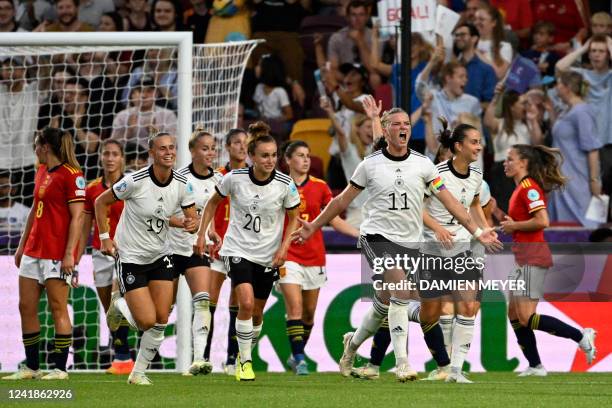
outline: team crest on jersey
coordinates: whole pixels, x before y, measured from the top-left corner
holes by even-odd
[[[155,217],[159,218],[160,219],[164,219],[166,218],[164,209],[162,206],[158,206],[155,210],[154,213]]]
[[[127,183],[128,182],[124,181],[122,183],[117,186],[117,191],[120,192],[125,192],[127,189]]]
[[[534,201],[538,200],[540,197],[540,196],[539,192],[535,189],[531,189],[527,191],[527,196],[529,200]]]
[[[133,284],[135,282],[135,278],[132,274],[128,274],[126,278],[126,282],[129,284]]]
[[[84,189],[86,186],[86,182],[83,176],[78,176],[76,179],[76,186],[80,189]]]
[[[259,208],[259,202],[257,201],[253,201],[249,206],[249,208],[250,212],[254,213],[258,212]]]
[[[242,257],[232,257],[231,259],[232,263],[236,264],[240,263],[242,259],[240,258]]]
[[[400,177],[402,176],[398,176],[395,181],[395,186],[400,187],[404,185],[404,180]]]

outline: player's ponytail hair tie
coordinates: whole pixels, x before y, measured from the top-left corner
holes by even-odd
[[[195,129],[191,136],[189,141],[188,146],[190,150],[194,148],[198,140],[203,137],[214,137],[212,134],[206,131],[204,126],[201,122],[197,124]]]
[[[465,123],[461,123],[457,125],[453,130],[448,127],[448,122],[446,118],[442,116],[437,118],[440,122],[442,127],[438,137],[438,140],[442,146],[450,150],[454,154],[456,153],[455,144],[460,143],[461,144],[467,135],[467,131],[472,130],[478,131],[478,129],[471,125]]]
[[[248,130],[247,149],[249,155],[253,155],[258,144],[263,143],[276,143],[276,139],[270,135],[271,127],[266,123],[262,121],[258,121],[248,126]]]

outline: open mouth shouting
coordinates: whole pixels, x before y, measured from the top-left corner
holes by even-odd
[[[404,142],[408,141],[407,140],[407,136],[408,137],[406,132],[400,132],[399,136],[401,141]]]

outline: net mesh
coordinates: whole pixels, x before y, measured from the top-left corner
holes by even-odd
[[[177,47],[76,46],[64,47],[22,47],[0,46],[1,75],[0,80],[0,199],[0,249],[7,265],[12,264],[12,255],[17,247],[33,198],[36,161],[33,144],[36,131],[48,126],[63,128],[73,136],[77,158],[88,182],[101,175],[98,150],[102,141],[109,138],[118,139],[124,146],[127,171],[136,170],[149,164],[147,143],[150,127],[175,134],[177,130],[178,89]],[[197,45],[193,47],[192,93],[191,98],[193,129],[198,123],[218,138],[218,165],[227,161],[222,147],[224,135],[237,124],[239,95],[243,73],[250,54],[258,42],[246,41],[234,43]],[[103,310],[93,286],[91,259],[85,256],[80,265],[81,287],[71,290],[70,301],[71,315],[74,328],[74,344],[71,350],[71,369],[100,369],[109,364],[111,355],[109,337]],[[0,281],[0,291],[15,299],[0,301],[0,314],[14,317],[5,325],[12,331],[10,348],[0,348],[0,361],[3,371],[16,369],[16,361],[24,359],[17,306],[16,268],[11,265],[13,282]],[[53,341],[53,323],[44,295],[40,302],[41,340],[41,363],[47,362]],[[156,364],[156,368],[174,368],[172,355]],[[174,334],[174,326],[169,324],[166,335]],[[188,142],[184,137],[177,140],[179,144]],[[129,342],[134,347],[135,337]]]

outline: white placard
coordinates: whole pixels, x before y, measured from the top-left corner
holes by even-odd
[[[453,42],[452,33],[460,18],[459,14],[448,8],[441,5],[437,5],[436,14],[435,33],[440,35],[443,39],[446,46],[452,47]]]
[[[411,28],[412,32],[419,32],[430,31],[435,28],[435,22],[436,0],[412,0],[412,14]],[[381,35],[387,35],[394,34],[400,25],[402,13],[401,6],[401,0],[382,0],[377,3],[380,25],[380,31]]]
[[[607,213],[609,206],[610,196],[603,194],[599,196],[592,196],[588,207],[586,213],[585,218],[595,222],[602,223],[606,223],[607,219]]]

